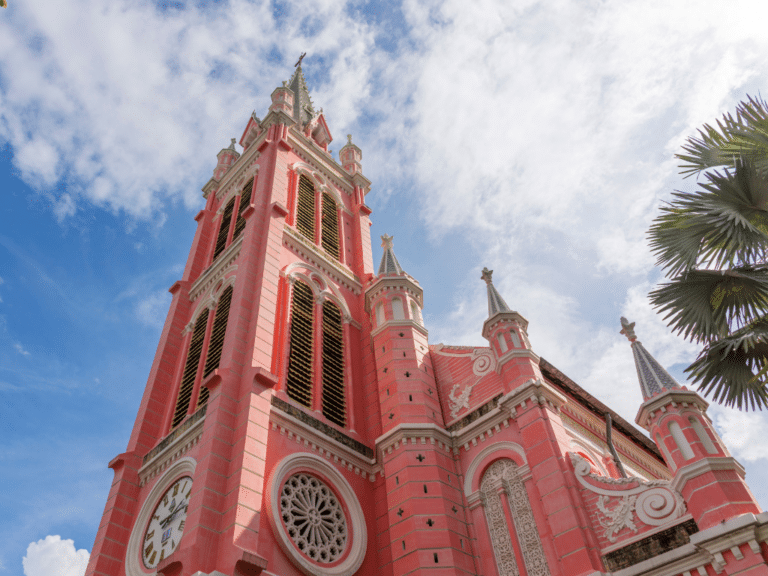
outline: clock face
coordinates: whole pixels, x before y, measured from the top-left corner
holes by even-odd
[[[142,548],[142,557],[145,567],[152,569],[175,550],[179,543],[183,534],[192,484],[192,477],[184,476],[172,484],[160,500],[145,532]]]

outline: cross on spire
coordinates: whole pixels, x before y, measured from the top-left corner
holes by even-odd
[[[306,52],[303,52],[299,58],[295,65],[295,67],[299,67],[300,66],[303,59],[306,55]]]

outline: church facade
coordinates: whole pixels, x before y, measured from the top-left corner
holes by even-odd
[[[115,474],[86,574],[90,576],[217,576],[382,575],[570,576],[603,574],[665,576],[768,575],[768,515],[761,512],[744,479],[744,470],[729,454],[707,416],[705,399],[681,386],[650,356],[634,334],[634,325],[622,320],[644,397],[635,422],[649,432],[651,440],[539,356],[530,345],[525,317],[510,308],[493,285],[492,271],[484,269],[489,315],[481,328],[487,347],[432,345],[422,318],[423,292],[417,280],[401,269],[390,236],[383,236],[381,265],[374,269],[366,197],[372,183],[362,174],[362,152],[349,137],[335,161],[327,149],[332,137],[323,113],[315,110],[299,64],[291,80],[276,89],[264,120],[252,115],[238,144],[221,150],[213,176],[203,189],[205,201],[183,277],[170,288],[173,298],[127,449],[109,463]]]

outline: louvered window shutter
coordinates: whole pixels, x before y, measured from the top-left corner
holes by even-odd
[[[206,308],[198,317],[196,321],[191,340],[180,387],[172,422],[172,428],[175,427],[185,419],[188,410],[201,356],[208,320],[208,311]]]
[[[321,243],[324,250],[339,261],[339,235],[338,218],[336,204],[332,197],[328,194],[324,193],[322,199],[322,236]]]
[[[342,318],[339,308],[332,302],[326,301],[322,308],[323,323],[322,328],[322,379],[323,383],[322,398],[323,403],[322,408],[323,415],[331,421],[340,426],[344,426],[346,419],[344,381],[344,360]]]
[[[242,190],[237,219],[235,225],[233,233],[233,241],[241,234],[245,227],[246,222],[242,215],[249,205],[252,197],[252,189],[254,184],[254,180],[252,177]]]
[[[206,377],[219,367],[223,349],[233,291],[233,286],[228,286],[221,295],[216,309],[214,322],[209,345],[205,364],[203,377]]]
[[[230,225],[234,209],[235,198],[233,197],[226,206],[223,212],[214,252],[213,259],[215,260],[221,252],[225,249]]]
[[[297,205],[297,214],[296,225],[299,232],[311,241],[315,242],[315,226],[314,185],[307,177],[302,175],[299,180],[299,189]]]
[[[294,283],[291,311],[289,354],[287,380],[287,393],[290,398],[307,407],[312,407],[312,370],[313,348],[313,294],[308,285],[300,281]]]

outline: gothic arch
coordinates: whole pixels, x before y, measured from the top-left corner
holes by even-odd
[[[210,310],[215,308],[224,290],[229,286],[234,286],[236,275],[234,272],[236,269],[236,265],[231,271],[224,271],[224,278],[217,283],[199,302],[194,311],[189,322],[183,329],[182,334],[185,334],[192,329],[196,320],[201,312],[206,308]]]
[[[479,490],[482,476],[479,472],[484,472],[492,463],[495,460],[503,458],[509,459],[526,472],[528,468],[524,450],[519,444],[509,441],[501,441],[493,444],[485,448],[475,457],[467,469],[464,482],[464,492],[467,497],[475,493]]]
[[[254,179],[254,185],[258,174],[260,166],[257,164],[251,174],[250,169],[241,176],[237,185],[233,184],[230,184],[229,189],[220,201],[220,206],[216,213],[218,215],[222,214],[227,202],[234,196],[240,196],[242,193],[244,185],[252,178]]]
[[[293,281],[301,279],[312,289],[315,300],[320,303],[326,299],[331,301],[337,305],[341,311],[345,322],[349,322],[352,318],[348,305],[339,290],[319,268],[303,262],[295,262],[285,267],[282,273],[288,281]]]
[[[326,192],[331,196],[336,204],[337,208],[349,213],[349,211],[345,206],[338,190],[333,186],[328,184],[323,176],[316,172],[308,164],[301,162],[297,162],[290,166],[292,170],[299,176],[303,175],[311,181],[315,188],[315,195],[321,195]]]

